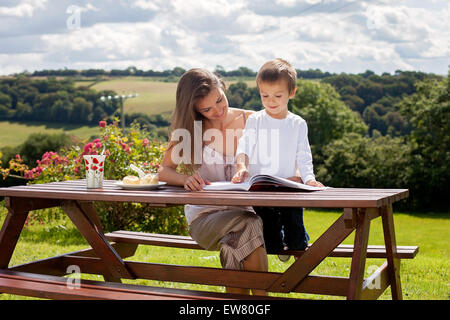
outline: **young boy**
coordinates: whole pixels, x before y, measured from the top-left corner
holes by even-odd
[[[238,183],[243,182],[246,177],[258,174],[269,174],[293,180],[299,182],[300,178],[305,184],[322,187],[321,183],[315,180],[313,170],[312,157],[307,134],[307,125],[304,119],[288,111],[288,103],[295,95],[297,88],[296,70],[284,59],[275,59],[265,63],[260,69],[257,75],[256,80],[264,109],[253,114],[248,118],[244,132],[239,141],[236,153],[237,171],[231,182]],[[263,230],[267,253],[278,253],[282,250],[303,250],[307,247],[309,238],[303,223],[303,209],[286,207],[254,207],[255,211],[263,220]],[[301,173],[299,178],[297,172]]]

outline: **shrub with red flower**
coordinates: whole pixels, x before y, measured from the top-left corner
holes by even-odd
[[[93,155],[100,154],[103,150],[107,157],[104,163],[93,164],[102,168],[106,180],[120,180],[127,175],[137,174],[129,168],[129,164],[134,164],[147,172],[156,173],[165,150],[165,143],[149,138],[150,134],[137,124],[132,124],[125,134],[117,125],[117,121],[109,125],[104,122],[100,121],[99,125],[100,131],[100,136],[92,141],[86,141],[79,145],[74,145],[67,149],[63,149],[58,153],[51,151],[44,153],[41,159],[37,161],[36,167],[29,169],[23,162],[19,154],[10,163],[10,168],[4,169],[0,167],[0,173],[6,176],[11,174],[11,170],[29,179],[29,183],[42,183],[67,180],[80,179],[85,177],[86,166],[83,155]],[[100,202],[95,204],[106,230],[126,229],[140,231],[164,233],[187,234],[187,227],[182,206],[158,209],[146,204],[128,203],[116,203]]]

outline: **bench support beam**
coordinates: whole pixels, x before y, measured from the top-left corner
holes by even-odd
[[[269,286],[283,273],[232,270],[219,268],[186,266],[162,264],[131,261],[124,261],[128,268],[140,279],[177,282],[219,286],[225,286],[252,289],[268,290]],[[345,296],[349,283],[349,279],[342,277],[318,276],[307,276],[301,284],[291,292]],[[63,267],[71,265],[79,265],[83,273],[94,274],[98,274],[102,267],[102,263],[100,259],[95,257],[68,256],[64,256],[62,262]],[[270,291],[273,292],[281,292],[279,291]]]
[[[50,275],[57,276],[63,276],[67,274],[67,268],[69,265],[64,264],[64,256],[91,257],[97,257],[93,249],[85,249],[77,251],[44,259],[14,266],[9,268],[8,270]],[[111,245],[122,258],[126,258],[134,255],[137,248],[137,244],[121,243],[112,243]],[[106,282],[111,273],[104,267],[102,268],[97,268],[97,274],[102,274]],[[83,269],[80,268],[82,273],[85,273]]]
[[[389,281],[387,273],[387,261],[382,266],[377,269],[374,273],[367,278],[364,282],[360,299],[367,300],[375,300],[386,290],[389,285]]]
[[[301,256],[273,283],[269,289],[271,291],[287,293],[293,291],[310,272],[322,261],[345,239],[349,236],[354,229],[352,228],[347,228],[345,221],[344,214],[337,219],[335,223],[326,230],[311,246],[305,253]]]

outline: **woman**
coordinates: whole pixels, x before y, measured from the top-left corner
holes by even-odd
[[[231,180],[236,171],[236,167],[234,155],[240,134],[245,126],[245,121],[252,112],[229,107],[225,92],[225,84],[215,74],[203,69],[190,69],[179,79],[176,95],[176,107],[172,117],[170,142],[159,169],[159,179],[171,185],[183,186],[188,191],[201,191],[204,186],[212,181]],[[222,206],[208,206],[186,205],[185,212],[191,236],[199,245],[208,250],[220,250],[220,260],[223,268],[230,269],[260,271],[267,271],[268,267],[267,255],[264,244],[262,221],[254,212],[252,207]],[[249,290],[238,288],[225,288],[228,293],[248,294]],[[264,290],[252,290],[253,294],[266,295]],[[181,164],[184,172],[180,173],[177,169]]]

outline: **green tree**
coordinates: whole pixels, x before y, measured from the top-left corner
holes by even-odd
[[[85,100],[85,99],[81,97],[78,97],[74,99],[73,104],[72,115],[71,117],[73,122],[78,123],[85,123],[89,122],[92,118],[92,113],[93,109],[92,102],[89,102]]]
[[[172,71],[172,75],[177,76],[175,77],[179,77],[183,75],[186,71],[186,70],[180,67],[174,67]]]
[[[311,144],[315,147],[316,151],[320,150],[322,146],[324,146],[336,139],[342,138],[345,133],[353,132],[362,135],[366,134],[367,128],[358,113],[354,112],[341,101],[339,95],[332,86],[328,84],[310,81],[301,81],[298,87],[297,93],[291,102],[292,112],[297,114],[304,118],[308,124],[309,140]]]
[[[410,184],[415,201],[420,202],[421,206],[449,208],[448,199],[450,192],[450,98],[450,71],[443,81],[433,80],[426,80],[416,84],[417,93],[403,99],[399,106],[402,114],[408,119],[411,126],[411,132],[409,136],[409,141],[411,145],[411,165],[408,169]]]
[[[1,92],[0,93],[0,105],[2,105],[6,107],[7,108],[11,108],[12,104],[12,100],[10,96],[5,94]]]
[[[31,120],[32,116],[32,110],[31,106],[27,103],[25,103],[19,102],[17,105],[15,114],[14,115],[14,119],[24,121]]]
[[[335,187],[394,188],[407,188],[407,175],[404,168],[408,167],[409,161],[409,146],[405,144],[402,138],[392,138],[389,136],[383,136],[375,138],[364,137],[355,133],[349,133],[325,146],[324,149],[325,158],[324,163],[317,168],[317,173],[318,179],[327,185]]]
[[[69,122],[71,117],[72,108],[70,104],[67,102],[62,101],[64,100],[57,100],[53,105],[50,110],[50,115],[52,120],[58,122]]]
[[[7,120],[11,118],[11,109],[5,106],[0,104],[0,120]]]
[[[36,160],[39,160],[45,152],[52,151],[56,152],[62,147],[66,146],[71,143],[70,137],[66,134],[54,134],[36,133],[30,135],[24,143],[19,146],[17,152],[22,156],[25,163],[30,166],[36,166]]]

